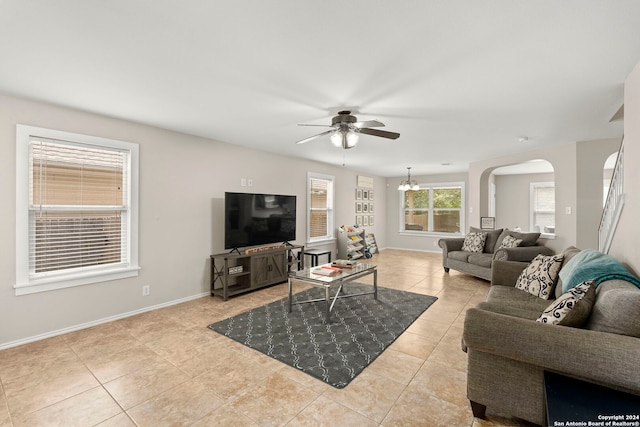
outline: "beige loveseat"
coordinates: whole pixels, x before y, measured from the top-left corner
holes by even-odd
[[[492,265],[495,260],[529,262],[537,255],[541,253],[547,255],[553,254],[553,250],[539,244],[538,239],[541,233],[521,233],[506,229],[482,230],[472,227],[469,233],[486,233],[486,238],[482,252],[471,252],[462,250],[465,237],[440,239],[438,243],[442,250],[444,271],[448,273],[452,269],[487,280],[491,280],[492,274]],[[499,248],[506,236],[511,236],[522,241],[518,247],[508,248]]]
[[[583,325],[573,327],[541,323],[535,320],[563,293],[563,286],[572,285],[562,282],[562,271],[570,260],[580,252],[577,248],[568,248],[564,253],[560,279],[549,299],[545,300],[513,286],[528,263],[494,261],[492,282],[485,301],[467,311],[464,325],[463,348],[468,354],[467,394],[475,416],[483,418],[486,407],[541,425],[545,423],[544,370],[594,383],[640,396],[640,289],[635,275],[628,280],[636,280],[636,284],[627,281],[623,275],[605,272],[595,279],[597,284],[592,306]]]

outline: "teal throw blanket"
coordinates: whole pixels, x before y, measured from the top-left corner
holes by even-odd
[[[586,249],[577,254],[563,266],[558,275],[562,281],[562,289],[563,293],[585,281],[593,279],[596,286],[605,281],[610,280],[624,280],[634,284],[640,288],[640,280],[629,272],[621,263],[610,256],[598,251],[591,249]]]

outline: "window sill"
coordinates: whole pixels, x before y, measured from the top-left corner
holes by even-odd
[[[464,235],[457,233],[445,233],[437,232],[415,231],[410,230],[408,231],[403,231],[398,232],[402,236],[413,236],[428,237],[447,238],[464,237]]]
[[[81,273],[67,274],[63,276],[51,277],[43,278],[32,280],[26,283],[17,283],[14,287],[16,296],[25,295],[78,286],[138,276],[140,267],[130,267],[107,270],[99,272],[94,271]]]
[[[554,233],[541,233],[539,238],[546,239],[552,240],[556,238],[556,234]]]
[[[330,244],[335,244],[337,240],[336,238],[329,238],[327,239],[319,240],[315,240],[310,242],[306,242],[306,247],[312,248],[313,247],[322,246]]]

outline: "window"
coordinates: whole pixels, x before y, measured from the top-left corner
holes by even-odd
[[[137,275],[137,219],[138,145],[130,143],[27,126],[17,125],[17,183],[16,294],[19,295],[133,276]]]
[[[555,182],[532,182],[530,189],[531,199],[530,226],[530,230],[535,232],[548,233],[553,234],[555,231]]]
[[[463,212],[464,188],[463,183],[452,183],[450,184],[420,184],[420,189],[415,191],[411,190],[403,192],[401,198],[401,217],[404,218],[401,224],[401,232],[448,233],[462,233],[464,228]]]
[[[307,229],[307,242],[317,242],[332,239],[334,238],[334,218],[333,199],[334,177],[332,176],[308,173]]]

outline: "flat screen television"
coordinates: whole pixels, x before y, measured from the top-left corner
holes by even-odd
[[[296,196],[271,194],[261,194],[226,192],[225,197],[225,249],[231,249],[244,247],[286,242],[296,240]]]

